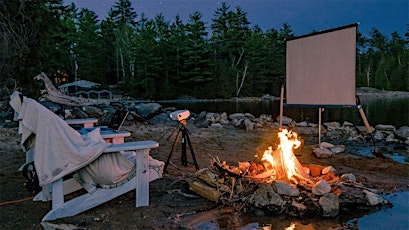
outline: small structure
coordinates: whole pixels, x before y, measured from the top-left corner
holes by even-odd
[[[62,85],[57,88],[64,94],[67,95],[73,94],[73,96],[85,96],[86,98],[90,98],[93,96],[91,95],[96,95],[98,99],[101,99],[104,95],[108,95],[108,99],[112,99],[112,92],[111,92],[107,90],[96,90],[94,89],[102,84],[100,84],[85,80],[80,80]],[[75,90],[76,89],[74,93],[71,93],[70,87],[75,87]]]

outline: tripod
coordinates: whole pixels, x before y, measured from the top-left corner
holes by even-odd
[[[170,160],[174,151],[176,147],[176,145],[180,137],[181,134],[182,136],[182,152],[181,159],[182,165],[187,166],[188,162],[187,163],[186,146],[186,140],[187,140],[193,160],[196,170],[200,169],[199,168],[190,140],[188,128],[187,130],[186,125],[186,120],[181,120],[178,122],[180,122],[179,126],[174,130],[168,138],[169,138],[174,134],[177,129],[179,131],[178,132],[173,144],[170,152],[164,167],[164,172],[166,173],[167,172],[167,168],[170,162]]]

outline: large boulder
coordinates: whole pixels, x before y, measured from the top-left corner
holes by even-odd
[[[399,128],[394,132],[397,137],[404,139],[409,139],[409,126],[402,126]]]
[[[260,184],[259,188],[254,192],[249,201],[252,204],[256,207],[260,207],[272,205],[281,207],[285,205],[285,201],[281,198],[281,196],[274,191],[273,187],[267,184]]]
[[[162,107],[160,104],[156,103],[142,103],[135,105],[135,107],[136,109],[138,114],[142,116],[144,118],[150,118],[157,114],[161,111]]]

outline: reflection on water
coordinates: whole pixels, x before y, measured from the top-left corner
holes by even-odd
[[[248,112],[258,117],[262,114],[269,114],[276,118],[279,114],[279,100],[271,101],[267,100],[255,101],[219,101],[185,101],[159,102],[165,107],[175,107],[178,109],[187,109],[195,113],[199,113],[203,111],[220,113],[225,112],[229,114],[239,112]],[[369,122],[373,126],[377,124],[393,125],[397,128],[404,125],[409,126],[409,98],[387,98],[365,99],[361,100],[363,109]],[[351,108],[327,108],[322,113],[322,122],[329,122],[336,121],[341,122],[348,121],[356,125],[364,125],[359,113],[357,109]],[[284,115],[294,119],[298,122],[303,121],[318,123],[318,108],[304,107],[284,107]]]
[[[387,197],[385,198],[388,200],[394,205],[391,209],[386,209],[367,215],[363,217],[358,220],[358,225],[359,229],[366,229],[370,230],[375,229],[384,229],[409,230],[409,192],[400,192]]]
[[[409,191],[394,194],[384,197],[393,204],[393,208],[387,208],[368,214],[358,214],[354,213],[355,217],[351,214],[347,217],[328,218],[294,219],[282,216],[258,216],[248,213],[244,213],[240,215],[233,213],[223,215],[215,220],[199,224],[195,229],[203,230],[206,229],[227,229],[250,230],[274,230],[278,229],[293,230],[311,230],[334,229],[358,229],[362,230],[383,229],[409,230]]]

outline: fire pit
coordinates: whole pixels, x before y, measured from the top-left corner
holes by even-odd
[[[364,186],[358,182],[353,174],[345,174],[339,175],[334,167],[314,164],[302,165],[298,160],[296,154],[301,148],[303,143],[296,133],[283,128],[278,133],[279,143],[276,149],[270,146],[264,153],[261,158],[248,162],[238,162],[238,166],[228,165],[224,162],[214,157],[210,166],[196,172],[193,179],[189,184],[191,190],[208,199],[218,203],[223,206],[232,206],[238,211],[244,211],[256,209],[265,213],[280,213],[292,216],[313,216],[334,217],[343,212],[348,212],[354,209],[365,209],[370,210],[377,206],[392,205],[380,196],[378,191]]]

